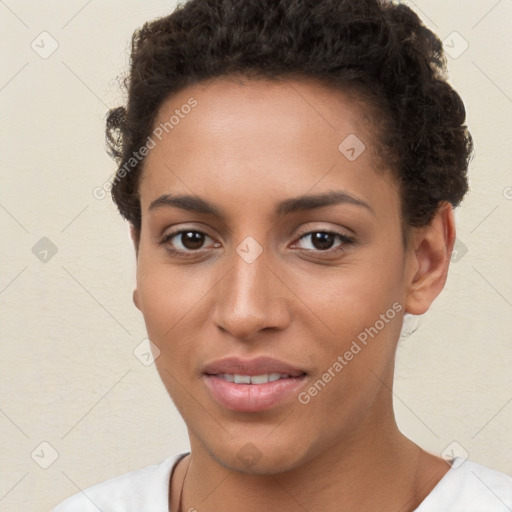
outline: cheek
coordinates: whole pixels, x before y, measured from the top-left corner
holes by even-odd
[[[169,394],[182,414],[187,414],[186,406],[187,393],[184,393],[185,383],[190,381],[190,373],[196,364],[193,357],[200,337],[198,333],[204,323],[201,316],[202,298],[207,292],[207,285],[204,279],[200,279],[198,274],[194,277],[182,267],[173,267],[141,255],[138,262],[137,273],[137,287],[147,332],[150,340],[159,348],[160,352],[155,364],[159,374]]]
[[[352,261],[348,264],[328,272],[313,272],[306,276],[302,274],[293,276],[294,280],[293,287],[297,296],[302,298],[316,318],[324,323],[327,331],[340,340],[352,339],[367,327],[371,326],[397,302],[401,303],[403,299],[402,271],[399,256],[395,254],[387,257],[377,259],[368,254],[364,258]],[[390,312],[394,317],[394,309]]]
[[[352,265],[337,269],[322,278],[309,278],[300,291],[307,298],[310,309],[321,322],[316,322],[318,334],[323,327],[322,341],[312,347],[311,357],[319,362],[318,371],[330,384],[324,399],[334,405],[339,401],[349,402],[362,394],[370,396],[379,385],[376,375],[383,376],[393,361],[397,342],[400,334],[404,308],[403,304],[402,259],[400,249],[383,246],[370,252]],[[343,359],[334,367],[339,357]],[[331,374],[324,375],[330,368]]]
[[[323,311],[332,331],[330,338],[315,346],[313,355],[317,363],[317,371],[309,386],[298,398],[310,418],[329,417],[332,422],[341,426],[357,423],[371,408],[380,390],[390,386],[397,341],[400,333],[403,308],[399,301],[386,300],[384,294],[369,296],[365,292],[350,299],[337,300],[337,308]]]
[[[170,266],[152,261],[142,254],[139,258],[137,269],[137,287],[141,310],[143,314],[149,338],[161,348],[171,340],[176,339],[176,334],[180,329],[188,315],[192,314],[200,302],[201,296],[205,293],[203,284],[186,273]]]

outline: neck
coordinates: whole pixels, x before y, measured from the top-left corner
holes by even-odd
[[[370,421],[366,426],[362,425],[338,444],[304,463],[286,472],[270,475],[242,473],[227,468],[212,457],[192,435],[191,440],[191,453],[189,461],[185,461],[181,474],[187,469],[187,476],[184,487],[182,511],[197,510],[204,512],[225,511],[250,512],[267,509],[271,502],[272,509],[288,512],[299,510],[321,510],[325,512],[346,512],[355,510],[412,511],[420,504],[450,467],[443,460],[425,452],[399,432],[392,414],[383,422],[383,417],[379,418],[379,429]],[[182,480],[178,476],[172,492],[171,511],[177,510],[177,497],[180,493]]]

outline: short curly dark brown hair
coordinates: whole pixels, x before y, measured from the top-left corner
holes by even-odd
[[[376,128],[383,155],[387,155],[400,186],[403,227],[428,225],[442,201],[448,201],[455,207],[459,205],[468,189],[467,170],[473,147],[472,138],[465,124],[465,107],[460,97],[446,81],[446,63],[441,42],[409,7],[386,0],[188,0],[169,15],[146,23],[133,34],[130,72],[125,81],[128,94],[127,105],[109,110],[107,117],[107,149],[119,165],[110,190],[121,215],[139,231],[141,226],[141,211],[137,185],[145,159],[133,157],[147,141],[162,103],[183,88],[217,77],[234,75],[275,80],[299,76],[316,79],[344,91],[355,91],[380,112],[380,121],[387,129]]]

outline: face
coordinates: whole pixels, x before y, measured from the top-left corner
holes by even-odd
[[[156,362],[160,376],[189,429],[192,449],[202,450],[223,466],[240,471],[262,473],[286,471],[324,454],[356,445],[369,429],[378,429],[391,412],[391,387],[394,355],[407,299],[405,281],[407,261],[402,244],[399,192],[393,174],[382,167],[376,153],[375,137],[362,104],[350,96],[310,81],[276,82],[223,79],[185,89],[164,103],[155,122],[156,143],[147,157],[139,188],[143,220],[138,243],[136,304],[144,316],[149,337],[161,352]],[[167,122],[167,130],[156,130]]]

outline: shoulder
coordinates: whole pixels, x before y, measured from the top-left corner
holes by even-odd
[[[154,512],[168,512],[168,496],[170,475],[177,462],[184,454],[170,456],[159,464],[150,466],[126,473],[110,479],[83,490],[67,499],[56,507],[52,512],[139,512],[143,510],[150,510]]]
[[[512,508],[512,478],[508,475],[473,462],[459,458],[455,458],[450,469],[415,512],[510,512]]]

